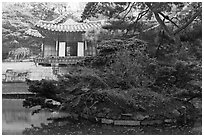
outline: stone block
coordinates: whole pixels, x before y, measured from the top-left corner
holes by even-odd
[[[163,121],[161,120],[145,120],[141,122],[141,125],[158,125],[163,123]]]
[[[137,114],[132,117],[134,118],[132,119],[141,121],[144,120],[146,118],[150,117],[148,116],[144,116],[141,114]]]
[[[114,123],[114,125],[127,126],[135,126],[140,125],[140,121],[126,120],[115,120]]]
[[[179,117],[180,116],[180,112],[178,110],[174,109],[172,112],[173,115],[177,117]]]
[[[101,123],[106,124],[112,124],[113,122],[114,121],[110,119],[106,119],[102,118],[101,121]]]
[[[174,122],[170,119],[165,119],[164,121],[165,123],[169,123]]]

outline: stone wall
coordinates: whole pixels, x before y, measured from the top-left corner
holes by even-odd
[[[19,63],[20,66],[16,67],[17,65],[10,68],[6,66],[7,68],[4,69],[2,76],[2,81],[5,82],[25,82],[26,78],[32,80],[39,80],[43,79],[52,80],[57,80],[57,76],[58,74],[61,75],[68,73],[71,67],[72,66],[60,67],[58,65],[46,66],[47,67],[39,65],[37,66],[34,65],[30,66],[29,67],[24,64],[21,64]],[[23,67],[24,66],[26,67]],[[19,69],[20,68],[22,69]]]
[[[26,78],[32,80],[39,80],[43,79],[52,80],[57,80],[57,76],[53,74],[53,71],[51,67],[47,67],[37,66],[39,67],[35,67],[27,71],[21,72],[18,71],[18,72],[13,69],[8,69],[7,68],[6,73],[2,74],[2,81],[5,82],[25,82]]]
[[[7,69],[6,73],[2,75],[2,82],[24,82],[26,78],[30,77],[29,76],[29,72],[16,72],[11,69]]]

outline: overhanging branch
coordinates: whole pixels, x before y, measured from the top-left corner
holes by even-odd
[[[161,12],[157,12],[164,17],[164,18],[168,20],[178,28],[180,27],[167,16],[166,16]]]
[[[136,22],[141,19],[144,15],[146,15],[149,10],[149,9],[146,10],[139,13],[135,22]]]
[[[115,18],[117,18],[121,13],[125,11],[130,7],[131,3],[128,3],[127,7],[116,15]]]
[[[159,15],[159,11],[157,9],[160,4],[157,4],[157,5],[153,7],[150,3],[147,2],[145,3],[154,14],[156,19],[160,25],[164,30],[169,37],[172,37],[173,36],[171,32],[170,32],[165,24],[161,19]]]
[[[133,3],[127,12],[123,17],[123,19],[126,17],[131,10],[132,8],[135,4],[135,2],[133,2]]]
[[[191,23],[195,20],[194,19],[202,13],[202,9],[201,9],[196,13],[195,13],[187,23],[175,31],[174,34],[175,35],[182,31],[184,29]]]
[[[167,34],[170,38],[171,37],[173,36],[171,32],[170,32],[165,24],[161,19],[162,18],[160,18],[158,13],[154,12],[155,17],[158,22]]]

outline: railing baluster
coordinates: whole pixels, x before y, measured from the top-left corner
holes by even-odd
[[[65,57],[54,57],[40,58],[36,58],[35,61],[37,63],[47,63],[49,64],[53,63],[66,64],[76,64],[78,62],[82,61],[82,60],[86,58],[84,57],[70,56],[69,56]]]

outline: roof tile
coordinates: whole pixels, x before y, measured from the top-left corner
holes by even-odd
[[[95,22],[87,22],[81,23],[77,22],[70,18],[69,17],[71,16],[70,13],[64,13],[66,14],[62,15],[55,19],[51,21],[42,21],[42,20],[35,24],[36,28],[39,29],[44,29],[49,31],[64,32],[84,32],[90,29],[100,28],[102,26],[102,22],[101,21]],[[28,33],[34,36],[39,37],[44,37],[36,30],[28,30]]]
[[[29,29],[25,32],[27,35],[28,35],[41,38],[43,38],[45,37],[41,35],[37,30]]]
[[[64,23],[58,24],[51,24],[50,22],[48,23],[49,22],[40,21],[40,22],[36,24],[36,28],[37,27],[48,30],[57,31],[62,32],[60,31],[67,32],[84,32],[90,29],[95,28],[99,28],[103,25],[102,24],[101,22],[95,22],[83,23],[79,23],[75,22],[77,23],[70,22],[70,24],[67,22],[63,24]]]

